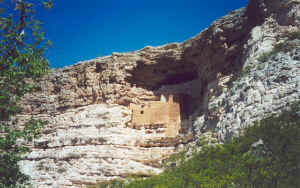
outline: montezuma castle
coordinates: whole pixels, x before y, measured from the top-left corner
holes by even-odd
[[[156,125],[165,128],[165,137],[176,137],[179,133],[181,121],[181,116],[179,96],[175,96],[171,94],[167,95],[162,94],[159,101],[154,101],[148,102],[144,104],[139,105],[131,103],[130,108],[132,111],[132,116],[131,127],[134,128],[139,129],[146,126]]]

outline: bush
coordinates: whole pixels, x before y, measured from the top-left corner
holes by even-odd
[[[263,187],[282,188],[296,188],[300,187],[300,120],[299,116],[300,112],[300,103],[298,102],[291,106],[289,110],[284,112],[278,116],[269,117],[258,122],[244,131],[243,136],[230,140],[223,145],[211,146],[206,146],[198,153],[193,156],[190,160],[183,162],[180,166],[172,168],[159,175],[142,180],[136,180],[125,186],[125,188],[197,188],[201,187],[230,188],[259,188]]]
[[[268,61],[271,57],[275,55],[279,52],[284,50],[286,47],[284,43],[279,43],[275,45],[273,49],[269,52],[265,52],[260,55],[258,59],[258,61],[263,62],[264,62]]]
[[[6,9],[0,8],[0,187],[19,187],[27,181],[28,177],[21,172],[18,165],[22,155],[30,150],[19,142],[32,142],[34,138],[37,138],[45,122],[38,120],[31,120],[26,123],[22,130],[16,120],[10,118],[23,110],[19,105],[20,99],[27,93],[34,91],[37,87],[33,84],[29,84],[29,80],[35,81],[43,75],[47,73],[49,66],[44,54],[49,42],[45,40],[44,33],[41,29],[41,21],[34,19],[34,5],[33,1],[20,0],[16,1],[4,0],[0,0],[0,4],[7,3]],[[43,2],[43,6],[47,9],[52,6],[52,2]]]
[[[293,40],[298,39],[300,40],[300,31],[296,31],[294,32],[286,33],[284,37],[288,38],[283,42],[276,44],[273,49],[269,52],[262,53],[258,58],[258,61],[262,62],[266,62],[268,60],[273,56],[277,54],[277,53],[281,51],[286,52],[287,52],[296,47],[296,45],[288,42]]]
[[[300,31],[294,31],[296,32],[291,32],[286,34],[286,37],[290,40],[300,39]]]

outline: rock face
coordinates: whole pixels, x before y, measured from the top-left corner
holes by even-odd
[[[130,104],[130,109],[132,113],[130,125],[131,128],[135,128],[139,129],[147,127],[156,126],[160,128],[159,132],[165,132],[165,137],[176,137],[180,129],[181,121],[180,107],[180,103],[175,101],[173,95],[168,96],[168,101],[163,101],[166,100],[164,95],[161,96],[161,101],[153,101],[146,104],[140,105]]]
[[[157,147],[151,147],[146,144],[150,141],[161,139],[162,134],[155,132],[150,133],[145,130],[140,130],[127,128],[125,123],[129,121],[130,111],[126,108],[118,105],[98,104],[67,110],[66,112],[56,116],[49,122],[49,127],[45,130],[42,138],[36,142],[33,150],[22,163],[25,173],[30,174],[37,187],[62,187],[67,186],[76,187],[83,184],[93,184],[118,177],[124,177],[135,174],[140,175],[147,176],[161,172],[160,165],[160,161],[174,151],[174,145],[170,145]]]
[[[269,59],[264,62],[251,57],[244,68],[243,75],[232,83],[228,83],[223,86],[217,86],[217,88],[223,92],[212,95],[208,103],[208,109],[204,115],[197,117],[197,119],[194,123],[194,127],[198,133],[204,132],[209,129],[213,129],[218,135],[218,139],[222,142],[235,135],[239,135],[243,128],[251,125],[254,121],[280,113],[281,111],[294,102],[300,99],[300,46],[300,39],[285,42],[285,46],[294,46],[287,52],[282,51],[269,57]],[[233,85],[229,88],[229,84]]]
[[[61,69],[55,69],[47,76],[40,81],[40,90],[23,98],[24,113],[19,115],[20,123],[32,117],[43,119],[49,122],[45,128],[42,136],[32,147],[32,152],[26,156],[20,164],[24,172],[31,176],[34,187],[80,187],[117,178],[124,178],[130,175],[148,176],[162,172],[161,160],[182,149],[186,144],[193,141],[199,134],[216,135],[220,143],[239,132],[253,122],[271,114],[280,112],[286,105],[300,98],[300,39],[299,35],[300,13],[300,0],[252,0],[247,7],[232,12],[217,21],[198,35],[182,43],[174,43],[159,47],[146,47],[138,51],[127,53],[113,53],[112,55],[78,63]],[[181,122],[179,135],[170,137],[166,136],[164,127],[154,125],[134,127],[130,126],[132,115],[129,104],[142,105],[157,100],[162,93],[179,94],[186,96],[183,103],[185,108],[181,110]],[[279,44],[284,42],[284,46]]]

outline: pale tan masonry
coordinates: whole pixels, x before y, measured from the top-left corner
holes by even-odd
[[[168,137],[175,137],[178,135],[180,128],[181,121],[180,110],[180,105],[179,103],[174,101],[174,96],[169,94],[168,101],[165,101],[165,97],[163,94],[160,101],[153,101],[140,105],[130,103],[130,110],[132,110],[132,118],[131,123],[133,127],[141,127],[145,125],[149,125],[160,124],[164,125],[166,128],[165,136]]]

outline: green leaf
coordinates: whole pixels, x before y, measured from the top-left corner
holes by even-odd
[[[53,3],[52,0],[48,0],[50,1],[43,1],[42,3],[45,9],[47,10],[52,8],[53,7]]]
[[[31,120],[25,123],[25,129],[16,129],[16,121],[10,121],[10,117],[18,113],[23,109],[18,105],[22,97],[27,93],[33,91],[36,86],[35,80],[47,72],[48,65],[45,61],[44,53],[48,45],[44,32],[41,27],[41,22],[37,19],[33,20],[37,3],[29,3],[29,1],[11,1],[17,5],[8,7],[13,9],[4,11],[11,13],[8,15],[0,15],[0,30],[1,34],[0,41],[0,68],[1,66],[0,76],[1,80],[0,85],[0,122],[4,120],[12,123],[9,124],[0,124],[0,187],[11,187],[19,183],[23,183],[28,179],[20,170],[17,164],[21,159],[21,155],[30,150],[22,145],[16,140],[20,139],[29,142],[38,137],[42,128],[45,123],[38,120]],[[52,7],[52,2],[50,1],[45,5],[47,9]],[[26,80],[32,80],[32,84],[26,84]]]

